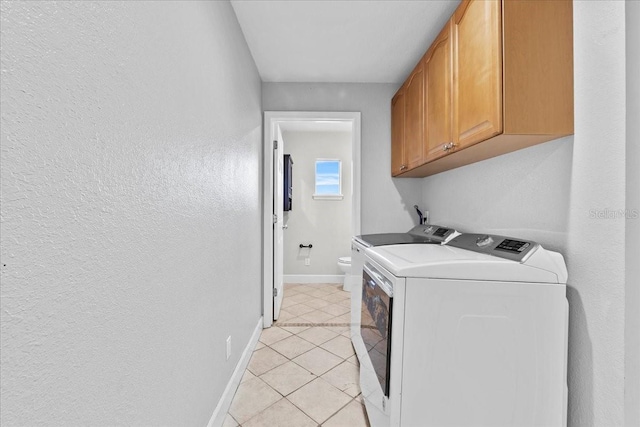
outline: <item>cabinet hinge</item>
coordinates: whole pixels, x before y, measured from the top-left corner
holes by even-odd
[[[278,148],[278,140],[274,140],[273,142],[274,146],[274,150]]]
[[[278,296],[278,290],[277,288],[273,288],[273,292],[274,298]]]
[[[278,220],[276,213],[275,215],[274,213],[272,218],[273,224],[276,224],[277,222],[277,218]]]

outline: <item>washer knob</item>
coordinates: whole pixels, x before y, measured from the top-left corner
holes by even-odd
[[[487,235],[486,235],[479,237],[476,241],[477,246],[480,247],[485,247],[493,243],[494,241],[491,236]]]

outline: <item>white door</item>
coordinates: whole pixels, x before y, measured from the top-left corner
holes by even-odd
[[[278,137],[274,144],[274,170],[273,209],[275,219],[273,230],[273,241],[274,245],[273,252],[273,276],[274,289],[273,310],[273,317],[274,321],[278,319],[283,298],[284,291],[283,286],[283,239],[284,223],[283,219],[284,189],[284,157],[282,147],[282,137],[280,129],[278,128]]]

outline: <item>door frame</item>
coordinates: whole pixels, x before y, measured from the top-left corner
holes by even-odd
[[[272,152],[274,148],[273,142],[277,137],[277,129],[282,122],[330,121],[339,121],[352,123],[352,214],[351,227],[352,235],[360,235],[361,213],[361,112],[312,112],[290,111],[265,111],[263,126],[264,133],[263,148],[263,190],[262,195],[263,223],[263,242],[262,246],[263,256],[263,328],[272,327],[273,319],[273,220],[272,211],[274,192],[274,182],[273,178],[274,168]]]

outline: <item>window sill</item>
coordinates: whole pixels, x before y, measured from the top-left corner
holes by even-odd
[[[343,200],[344,196],[342,194],[338,195],[329,195],[315,194],[312,196],[314,200],[331,200],[336,201]]]

